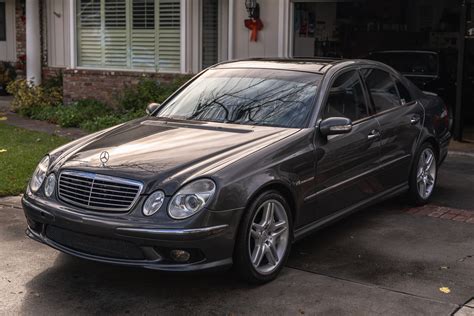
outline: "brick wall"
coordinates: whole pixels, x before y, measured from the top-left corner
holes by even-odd
[[[24,13],[24,9],[25,1],[23,0],[15,0],[15,16],[16,38],[16,52],[17,60],[22,56],[26,55],[26,21]],[[24,78],[26,72],[26,68],[22,69],[19,65],[17,68],[17,78]]]
[[[26,54],[26,26],[25,22],[26,22],[24,14],[24,8],[25,0],[16,0],[15,7],[15,12],[16,34],[16,49],[17,57]]]
[[[143,78],[155,79],[164,82],[170,82],[180,74],[174,74],[147,73],[139,72],[117,71],[87,70],[67,69],[63,71],[63,93],[64,103],[67,104],[77,100],[91,98],[99,100],[114,107],[117,103],[117,99],[123,89],[137,84]]]
[[[43,66],[42,69],[42,78],[43,82],[54,77],[56,77],[61,74],[64,70],[64,68],[53,67]]]

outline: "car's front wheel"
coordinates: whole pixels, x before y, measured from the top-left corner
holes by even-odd
[[[234,261],[237,269],[243,278],[252,283],[261,284],[272,280],[276,277],[283,267],[287,259],[291,246],[291,230],[292,226],[290,212],[288,204],[284,198],[277,192],[273,191],[269,191],[261,195],[252,203],[243,217],[236,242],[235,255]]]
[[[437,157],[431,144],[427,142],[420,147],[415,157],[414,164],[410,177],[410,188],[409,195],[412,202],[417,205],[422,205],[428,202],[436,186],[437,174]]]

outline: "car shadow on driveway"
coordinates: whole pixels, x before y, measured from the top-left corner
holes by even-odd
[[[87,261],[62,254],[28,239],[22,234],[26,225],[23,215],[15,209],[0,212],[0,236],[6,243],[2,248],[4,275],[12,280],[11,285],[0,278],[0,285],[5,298],[13,300],[5,303],[21,314],[187,314],[321,314],[326,315],[359,314],[410,315],[414,314],[447,315],[474,297],[474,224],[429,216],[426,212],[416,213],[399,197],[352,215],[305,238],[294,245],[287,267],[275,281],[260,287],[246,285],[231,271],[204,273],[163,273],[157,271],[123,267]],[[471,170],[472,163],[465,165],[465,159],[450,159],[440,173],[440,186],[433,199],[433,204],[457,208],[471,206],[473,173],[462,176],[463,170]],[[24,294],[10,293],[13,283],[18,290],[25,286]],[[448,191],[455,186],[456,192]]]
[[[457,305],[461,305],[474,294],[472,275],[474,260],[458,261],[466,256],[470,241],[474,238],[474,225],[411,215],[398,201],[392,200],[351,216],[296,243],[288,264],[277,280],[261,287],[251,286],[239,280],[232,270],[228,271],[202,273],[169,273],[97,263],[58,253],[51,266],[30,279],[26,285],[29,295],[22,305],[22,313],[34,313],[37,306],[41,306],[41,313],[106,314],[150,313],[155,314],[188,314],[271,313],[274,309],[278,314],[306,312],[350,313],[352,308],[369,313],[384,312],[389,304],[393,313],[409,313],[418,309],[440,313],[452,311]],[[444,285],[453,291],[448,295],[438,291]]]

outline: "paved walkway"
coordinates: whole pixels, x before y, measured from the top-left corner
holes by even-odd
[[[88,133],[78,128],[63,128],[57,125],[49,123],[44,121],[28,119],[10,111],[10,103],[13,97],[7,96],[0,96],[0,117],[2,122],[9,125],[26,129],[41,132],[47,133],[51,135],[55,135],[76,139],[86,135]]]

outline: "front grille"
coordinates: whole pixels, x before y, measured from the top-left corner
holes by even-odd
[[[145,259],[144,255],[141,249],[133,243],[126,241],[101,237],[75,232],[54,226],[48,225],[45,232],[47,237],[57,243],[70,249],[81,252],[86,254],[110,258],[123,259],[141,260]]]
[[[129,211],[138,198],[142,188],[142,184],[140,182],[92,173],[66,170],[61,173],[59,178],[58,193],[61,200],[67,203],[93,210],[116,211]]]

